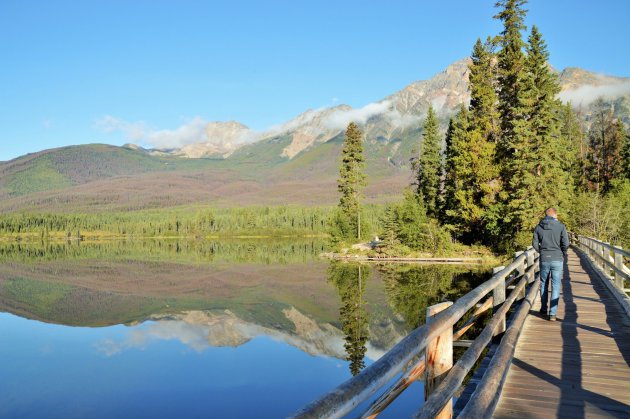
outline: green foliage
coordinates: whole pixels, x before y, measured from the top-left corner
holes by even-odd
[[[8,177],[6,183],[6,187],[10,195],[21,195],[48,190],[65,188],[74,184],[68,177],[58,171],[55,167],[49,156],[44,156],[37,160],[35,164],[30,165]]]
[[[471,103],[468,112],[462,107],[451,123],[447,138],[445,186],[445,215],[442,222],[458,237],[468,243],[480,241],[490,244],[492,237],[487,234],[488,215],[493,214],[490,210],[496,203],[503,184],[499,178],[499,167],[496,163],[496,143],[499,133],[497,98],[495,91],[495,72],[489,40],[485,45],[478,39],[473,50],[470,74]]]
[[[400,244],[414,250],[431,252],[433,254],[441,254],[450,250],[451,239],[449,234],[443,228],[438,225],[436,220],[431,219],[427,216],[425,208],[419,196],[408,188],[404,193],[404,197],[402,201],[390,204],[385,212],[387,214],[384,237],[393,236],[395,237],[392,247]],[[386,230],[390,230],[389,234]]]
[[[431,105],[424,123],[422,141],[420,145],[420,152],[416,165],[417,189],[418,193],[425,202],[426,211],[429,216],[436,217],[438,213],[441,165],[441,142],[439,134],[439,124],[436,115]]]
[[[359,128],[355,123],[351,122],[347,127],[345,139],[341,157],[341,163],[339,171],[338,188],[340,194],[339,209],[343,212],[334,218],[341,224],[333,231],[343,234],[344,238],[355,237],[361,239],[361,191],[365,184],[365,175],[363,171],[365,164],[363,153],[363,134]]]
[[[612,182],[616,179],[624,175],[624,155],[627,139],[625,127],[622,122],[614,118],[613,110],[606,105],[600,100],[597,104],[598,109],[588,134],[589,142],[589,157],[587,167],[587,172],[593,190],[607,192],[612,188]]]
[[[524,117],[521,107],[525,62],[526,58],[523,51],[524,43],[520,32],[526,29],[524,22],[526,11],[522,8],[526,0],[500,0],[496,6],[502,9],[494,18],[503,21],[503,30],[498,38],[499,50],[497,59],[498,71],[497,85],[498,95],[498,107],[501,124],[501,133],[498,151],[499,162],[505,158],[510,158],[519,147],[520,142],[518,124]]]
[[[193,208],[150,210],[146,211],[87,214],[8,214],[0,215],[0,233],[10,234],[47,231],[47,234],[71,232],[73,237],[78,229],[84,234],[93,233],[97,235],[106,235],[148,237],[219,236],[258,235],[303,235],[324,234],[328,231],[334,211],[334,207],[314,207],[280,206],[278,207],[208,208],[201,207]]]
[[[601,240],[621,245],[626,248],[630,246],[630,209],[630,180],[624,179],[614,181],[609,192],[605,194],[592,191],[586,191],[578,192],[574,198],[573,206],[571,207],[569,223],[572,230],[577,233],[597,238]]]
[[[576,155],[564,149],[567,141],[560,141],[561,133],[561,103],[554,98],[560,91],[557,77],[548,66],[548,53],[543,39],[536,26],[533,26],[528,42],[521,106],[525,119],[520,121],[518,125],[521,142],[520,149],[515,150],[510,166],[512,177],[508,184],[509,201],[506,206],[511,223],[511,230],[514,234],[514,246],[520,248],[529,244],[531,233],[548,206],[556,206],[563,212],[568,208],[573,186],[570,169],[575,163],[570,159]]]
[[[584,190],[587,186],[586,163],[587,150],[586,137],[581,123],[570,102],[561,106],[560,113],[561,134],[559,140],[559,149],[565,150],[565,158],[561,160],[564,164],[563,169],[571,175],[574,187]]]
[[[54,189],[59,189],[100,179],[111,178],[117,176],[138,174],[151,172],[196,169],[208,167],[210,159],[191,159],[172,157],[160,157],[152,156],[146,153],[128,148],[99,144],[88,144],[90,145],[72,146],[46,151],[34,156],[26,156],[19,159],[7,170],[6,183],[8,191],[13,195],[23,195],[36,192]]]

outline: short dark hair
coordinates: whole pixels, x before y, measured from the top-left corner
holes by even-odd
[[[554,207],[550,207],[545,210],[545,214],[548,216],[555,216],[557,215],[557,211]]]

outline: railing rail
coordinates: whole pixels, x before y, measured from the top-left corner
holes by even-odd
[[[592,265],[599,276],[626,313],[630,318],[630,301],[628,284],[630,281],[630,269],[625,265],[624,260],[630,258],[630,252],[624,249],[620,246],[614,246],[608,243],[589,237],[575,234],[571,234],[573,246],[581,251]]]
[[[581,250],[585,252],[586,254],[600,271],[608,278],[617,290],[626,296],[630,289],[625,287],[625,281],[630,281],[630,270],[624,263],[624,258],[630,258],[630,252],[624,249],[620,246],[614,246],[610,244],[590,237],[574,234],[572,234],[573,244]]]
[[[417,414],[421,417],[428,417],[450,405],[453,395],[482,352],[493,337],[505,331],[505,317],[513,301],[525,299],[525,285],[534,283],[535,288],[539,283],[534,281],[538,270],[538,254],[532,248],[517,255],[509,265],[494,273],[492,277],[459,299],[449,307],[427,319],[427,323],[415,329],[382,357],[357,375],[295,413],[293,417],[300,418],[341,417],[349,413],[401,373],[408,372],[378,398],[362,416],[372,418],[379,414],[391,401],[414,381],[426,374],[427,365],[425,361],[435,356],[424,356],[428,346],[440,336],[446,333],[454,339],[462,337],[471,326],[470,320],[453,333],[453,326],[472,309],[476,309],[471,318],[479,318],[482,312],[492,307],[495,314],[478,337],[471,344],[459,362],[439,379],[433,382],[435,388],[422,410]],[[506,298],[507,281],[511,283],[518,281],[508,298]],[[492,294],[480,305],[476,304],[489,294]]]

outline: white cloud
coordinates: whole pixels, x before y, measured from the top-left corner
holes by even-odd
[[[194,117],[175,129],[155,129],[141,121],[129,122],[113,116],[107,115],[96,121],[95,126],[106,133],[122,132],[127,141],[151,148],[165,149],[178,148],[197,143],[208,143],[226,149],[232,149],[241,144],[249,143],[296,130],[307,125],[311,134],[322,134],[344,130],[351,121],[361,125],[366,124],[372,117],[379,116],[383,118],[394,128],[405,128],[418,122],[420,118],[414,115],[402,114],[396,109],[390,100],[384,101],[371,103],[361,108],[353,109],[347,106],[339,106],[335,108],[321,108],[307,111],[295,118],[284,123],[272,126],[266,130],[256,131],[243,128],[225,128],[227,123],[210,123],[200,117]]]
[[[179,148],[191,144],[209,141],[218,145],[225,145],[225,138],[213,138],[209,139],[206,130],[208,122],[200,117],[194,117],[175,129],[154,129],[142,121],[134,122],[128,122],[110,115],[108,115],[96,121],[95,126],[99,129],[107,133],[116,132],[122,132],[128,141],[150,147],[160,149]],[[237,141],[244,142],[248,139],[245,136]]]
[[[351,121],[361,125],[365,124],[370,117],[389,112],[391,104],[388,100],[382,102],[377,102],[371,103],[361,108],[356,109],[340,110],[330,115],[325,122],[326,126],[332,129],[344,129]]]
[[[384,101],[371,103],[361,108],[356,109],[340,110],[330,115],[325,122],[326,126],[332,129],[345,129],[350,122],[354,122],[360,125],[364,125],[369,119],[375,116],[381,116],[393,126],[397,128],[405,128],[418,122],[419,117],[413,115],[401,114],[393,105],[391,101],[387,100]]]
[[[560,93],[557,97],[566,102],[570,102],[574,105],[587,105],[600,98],[613,99],[630,93],[630,81],[620,83],[600,85],[599,86],[589,85],[582,86],[576,89],[566,90]]]

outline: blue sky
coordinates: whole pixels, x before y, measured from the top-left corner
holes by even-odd
[[[173,130],[192,121],[214,121],[237,120],[259,131],[283,122],[308,109],[346,103],[357,108],[382,98],[416,80],[427,79],[451,63],[468,55],[476,38],[497,34],[501,24],[493,20],[494,0],[412,1],[255,1],[127,0],[57,1],[3,0],[0,4],[0,160],[7,160],[29,152],[63,145],[102,142],[120,145],[128,141],[129,129],[107,132],[99,122],[108,116],[129,128],[140,126],[156,130]],[[630,61],[627,44],[630,35],[630,1],[624,0],[530,0],[527,24],[538,24],[550,48],[552,65],[558,68],[576,66],[613,75],[630,76]]]

